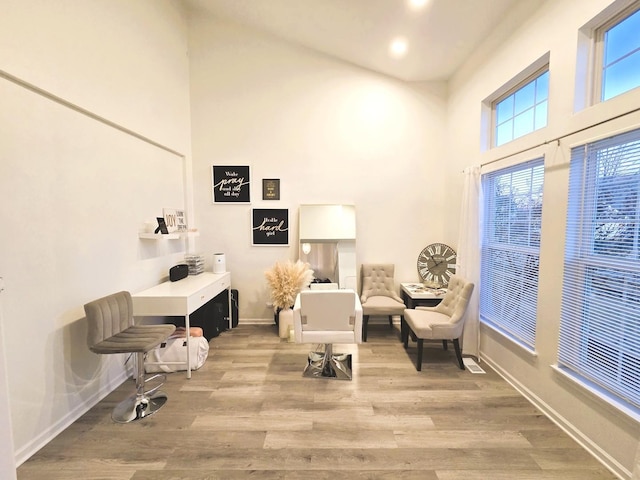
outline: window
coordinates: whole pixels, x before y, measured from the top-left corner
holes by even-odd
[[[640,86],[640,34],[640,11],[637,5],[632,13],[626,12],[605,25],[597,31],[597,38],[599,55],[600,75],[600,101],[605,101]]]
[[[532,350],[535,346],[540,237],[543,190],[544,162],[541,158],[529,162],[483,175],[482,179],[485,213],[481,257],[480,320],[499,330],[517,342]]]
[[[547,125],[548,92],[549,72],[547,66],[544,71],[536,73],[533,79],[529,78],[526,84],[519,86],[516,90],[494,102],[494,116],[495,120],[494,143],[497,147],[539,129]]]
[[[595,386],[627,405],[640,408],[640,286],[640,129],[572,149],[571,155],[569,196],[558,366],[569,371],[589,387]]]

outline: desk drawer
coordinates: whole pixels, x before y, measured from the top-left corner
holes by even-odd
[[[223,278],[209,285],[188,297],[188,308],[191,313],[196,310],[212,299],[218,294],[230,286],[229,278]]]

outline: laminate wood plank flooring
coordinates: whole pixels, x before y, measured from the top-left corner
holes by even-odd
[[[372,322],[367,344],[335,346],[336,351],[353,353],[354,381],[303,378],[301,373],[312,345],[300,345],[278,338],[276,326],[242,325],[211,340],[208,360],[188,381],[183,371],[169,375],[163,388],[170,400],[157,414],[134,424],[115,424],[110,417],[112,408],[135,388],[128,380],[18,468],[18,480],[94,480],[263,479],[325,479],[516,480],[597,480],[617,478],[483,363],[486,374],[474,374],[458,369],[453,350],[444,351],[439,343],[425,344],[423,371],[415,370],[415,343],[406,351],[401,345],[398,328]]]

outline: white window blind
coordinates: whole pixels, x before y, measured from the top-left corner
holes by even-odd
[[[480,320],[496,328],[512,339],[533,350],[535,345],[541,216],[543,195],[544,167],[543,158],[483,175],[484,206],[485,210],[481,257]]]
[[[618,400],[640,408],[640,150],[640,129],[582,146],[572,149],[570,171],[569,202],[565,256],[558,366],[569,370],[590,386],[594,384],[612,394]]]

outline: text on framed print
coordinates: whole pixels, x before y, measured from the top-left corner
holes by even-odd
[[[288,209],[252,209],[252,245],[289,245],[289,224]]]
[[[250,203],[250,166],[212,166],[212,181],[213,203]]]

